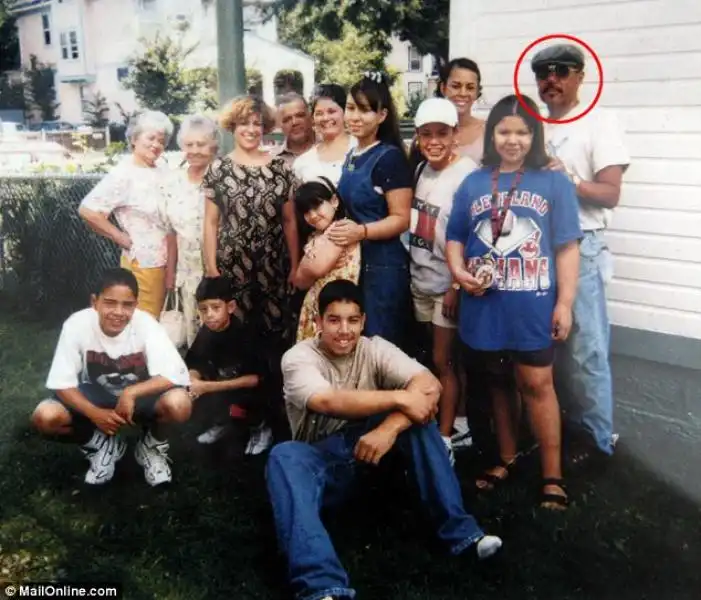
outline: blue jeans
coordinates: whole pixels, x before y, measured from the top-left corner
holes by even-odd
[[[368,264],[363,266],[361,278],[366,318],[364,336],[371,337],[377,335],[402,348],[406,345],[407,327],[411,322],[408,317],[412,310],[410,286],[410,274],[408,265],[388,265]]]
[[[378,424],[382,418],[374,417],[359,425],[348,426],[341,431],[313,444],[295,441],[281,443],[271,450],[266,469],[267,486],[272,505],[278,541],[288,561],[290,583],[296,600],[319,600],[329,595],[353,599],[356,593],[349,585],[349,578],[342,566],[320,517],[321,508],[336,505],[348,495],[362,466],[354,459],[353,450],[359,438]],[[454,554],[459,554],[480,539],[484,534],[473,517],[465,512],[458,481],[450,464],[446,450],[435,423],[424,426],[413,426],[400,435],[395,446],[409,457],[422,502],[436,526],[438,536]]]
[[[611,256],[600,232],[586,232],[580,246],[580,266],[578,290],[573,309],[573,325],[571,333],[558,358],[561,363],[561,382],[568,392],[561,397],[567,419],[575,428],[585,432],[602,452],[610,456],[613,452],[612,440],[613,428],[613,404],[612,379],[609,359],[610,327],[606,304],[605,285],[611,272]]]

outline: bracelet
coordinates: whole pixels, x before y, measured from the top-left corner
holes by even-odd
[[[364,233],[363,238],[365,241],[368,237],[368,232],[367,225],[365,224],[361,225],[363,226]]]

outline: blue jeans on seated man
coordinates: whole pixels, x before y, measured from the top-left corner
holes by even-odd
[[[287,557],[290,583],[296,600],[319,600],[328,596],[354,599],[355,591],[349,587],[349,577],[342,566],[320,517],[321,508],[332,506],[345,498],[352,489],[362,465],[355,460],[353,453],[359,438],[379,424],[383,416],[369,418],[361,423],[346,426],[343,430],[313,444],[297,441],[283,442],[272,449],[266,468],[266,478],[280,548]],[[436,424],[432,423],[425,426],[412,426],[398,437],[395,447],[409,458],[422,503],[436,527],[438,536],[454,555],[460,554],[485,535],[474,518],[465,512],[459,485]]]
[[[607,310],[605,287],[612,273],[612,257],[600,232],[587,231],[580,245],[580,265],[578,289],[573,308],[573,325],[569,338],[558,354],[559,369],[558,382],[567,391],[559,397],[565,411],[565,418],[575,429],[585,434],[602,453],[610,456],[613,452],[613,406],[612,377],[609,359],[610,325]]]

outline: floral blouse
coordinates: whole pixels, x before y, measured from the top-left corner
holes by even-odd
[[[165,165],[159,165],[152,168],[138,166],[131,155],[113,168],[90,192],[81,203],[82,207],[107,215],[114,214],[118,224],[132,239],[132,248],[121,252],[130,261],[137,261],[140,268],[157,268],[165,266],[167,259],[167,250],[166,237],[169,230],[162,217],[160,208],[166,200],[171,179],[173,175]]]
[[[361,260],[361,247],[359,242],[349,247],[343,249],[333,269],[328,273],[315,281],[306,293],[300,313],[296,338],[297,342],[316,336],[318,329],[316,323],[316,317],[318,313],[318,298],[319,294],[326,284],[332,281],[340,279],[347,279],[358,285],[360,276]],[[304,255],[312,260],[316,253],[316,241],[325,234],[316,232],[311,235],[304,248]]]
[[[180,288],[184,286],[193,289],[198,285],[203,276],[202,238],[203,234],[204,208],[204,191],[201,185],[190,182],[186,169],[177,172],[172,183],[172,188],[160,208],[163,220],[169,229],[175,232],[177,237],[178,258],[176,276],[176,286]]]

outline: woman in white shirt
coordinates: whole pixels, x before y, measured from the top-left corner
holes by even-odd
[[[324,84],[317,87],[311,106],[314,127],[320,141],[316,145],[296,159],[293,164],[294,173],[297,179],[303,183],[315,180],[321,177],[325,177],[335,185],[338,184],[346,156],[356,144],[356,140],[346,133],[345,127],[344,116],[347,94],[342,86],[335,84]]]
[[[122,249],[121,266],[132,271],[136,277],[139,288],[138,307],[159,319],[165,298],[167,262],[174,266],[173,246],[175,242],[162,218],[159,208],[164,200],[172,175],[166,165],[158,162],[173,133],[173,125],[166,115],[160,112],[147,111],[132,119],[127,130],[127,138],[132,150],[132,154],[116,166],[94,187],[81,203],[79,213],[91,229],[115,243]],[[119,226],[112,225],[109,219],[113,213]]]
[[[178,133],[178,144],[184,155],[187,167],[178,171],[174,181],[175,188],[168,196],[162,208],[164,220],[170,229],[176,234],[177,260],[175,287],[181,298],[183,311],[187,325],[186,337],[188,347],[193,343],[199,324],[195,291],[203,276],[202,239],[205,201],[202,180],[209,165],[216,155],[219,147],[218,127],[211,119],[197,114],[184,119]]]

